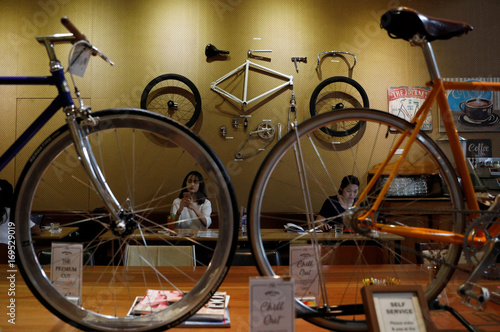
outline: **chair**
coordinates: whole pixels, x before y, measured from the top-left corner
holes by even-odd
[[[381,247],[372,245],[322,245],[321,250],[321,259],[323,265],[345,265],[368,264],[386,264],[388,258]]]
[[[256,266],[256,262],[254,258],[250,249],[248,248],[241,248],[236,250],[235,254],[233,259],[232,266]],[[266,256],[269,262],[273,266],[281,266],[281,258],[279,252],[276,250],[266,250]]]
[[[448,249],[448,244],[438,243],[440,242],[430,243],[420,243],[416,242],[415,245],[415,249],[417,253],[421,253],[416,255],[416,264],[424,264],[428,265],[433,263],[427,258],[424,256],[431,257],[440,259],[444,259]],[[462,251],[459,259],[458,264],[468,264],[466,259],[463,251]],[[482,259],[484,252],[480,252],[476,254],[477,259]]]
[[[441,258],[445,256],[447,251],[447,244],[437,243],[439,242],[433,243],[423,243],[415,242],[415,249],[418,254],[416,256],[416,264],[431,264],[430,260],[425,257],[430,257]]]
[[[47,249],[43,249],[37,252],[37,257],[40,264],[41,265],[46,265],[51,264],[51,249],[49,248]],[[93,253],[92,252],[88,250],[84,250],[83,253],[83,265],[86,266],[92,266],[95,264],[94,259]]]
[[[149,266],[149,264],[156,266],[196,266],[196,258],[194,245],[188,246],[164,246],[160,245],[152,246],[146,246],[128,245],[126,250],[125,259],[125,266]]]

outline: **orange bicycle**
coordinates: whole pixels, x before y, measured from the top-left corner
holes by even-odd
[[[278,249],[282,250],[294,242],[304,239],[313,243],[318,270],[319,292],[296,293],[296,306],[298,316],[330,329],[349,331],[367,329],[360,291],[364,284],[417,284],[423,286],[426,300],[431,301],[441,293],[457,269],[469,273],[468,279],[458,289],[465,303],[478,309],[484,308],[489,296],[489,290],[476,284],[480,278],[499,278],[495,264],[499,249],[500,225],[498,221],[500,205],[496,199],[486,211],[480,209],[446,96],[446,90],[500,91],[500,84],[476,82],[447,82],[442,80],[431,45],[431,41],[447,39],[465,34],[473,29],[468,24],[425,16],[411,9],[402,7],[390,10],[381,18],[382,27],[388,31],[390,37],[404,39],[414,46],[421,47],[430,75],[431,92],[416,114],[409,122],[388,113],[369,109],[336,110],[318,115],[294,127],[272,150],[263,163],[255,179],[249,199],[249,235],[260,274],[270,276],[288,275],[290,266],[272,266],[266,256],[269,246],[265,234],[267,225],[290,221],[282,212],[293,213],[293,222],[298,224],[300,217],[309,231],[289,237],[289,241],[280,242]],[[342,177],[349,174],[357,176],[361,182],[358,202],[341,216],[350,233],[337,238],[332,234],[315,232],[315,212],[328,197],[335,194]],[[456,167],[452,165],[441,149],[421,128],[435,100],[437,101]],[[315,139],[313,134],[324,127],[348,133],[343,141],[329,145]],[[309,294],[316,295],[316,305],[306,305],[301,300]],[[350,258],[352,265],[336,265],[336,258]],[[359,130],[349,133],[350,125],[362,122]],[[479,117],[492,116],[492,109],[487,107]]]

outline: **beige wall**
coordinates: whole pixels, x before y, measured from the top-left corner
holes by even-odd
[[[61,16],[68,16],[88,38],[116,63],[114,69],[98,59],[93,59],[87,73],[78,86],[95,110],[117,106],[138,107],[141,91],[151,79],[161,74],[173,72],[186,76],[196,84],[202,96],[203,111],[195,129],[215,151],[226,166],[234,184],[240,205],[246,204],[249,189],[255,173],[266,152],[261,152],[254,157],[240,162],[234,161],[234,155],[248,135],[241,127],[237,131],[231,127],[232,117],[249,114],[249,129],[253,129],[265,118],[286,125],[291,89],[284,89],[272,97],[244,108],[228,101],[210,89],[210,83],[246,61],[248,49],[271,49],[270,61],[253,61],[294,77],[293,89],[296,93],[299,122],[309,117],[308,103],[311,93],[321,80],[334,75],[347,75],[346,65],[324,61],[319,74],[316,70],[317,53],[334,49],[356,53],[358,60],[353,76],[367,91],[373,108],[387,110],[387,87],[401,85],[422,85],[428,77],[419,49],[409,47],[405,42],[391,40],[379,26],[379,18],[386,9],[395,5],[406,5],[427,14],[466,21],[476,27],[470,35],[444,42],[435,42],[434,46],[443,76],[500,76],[500,66],[494,64],[499,50],[500,2],[495,0],[451,1],[325,0],[197,0],[193,1],[165,0],[138,1],[130,0],[83,1],[69,0],[0,0],[2,7],[0,25],[0,61],[1,75],[47,75],[47,62],[44,49],[36,43],[33,36],[65,31],[59,22]],[[22,131],[54,93],[52,89],[37,87],[0,87],[0,151],[5,151],[9,145]],[[0,177],[16,182],[26,159],[40,141],[62,123],[60,115],[1,173]],[[231,52],[227,60],[207,62],[203,48],[209,43]],[[500,156],[497,135],[490,133],[463,134],[466,138],[492,138],[495,156]],[[252,77],[250,94],[254,94],[271,82],[269,77]],[[299,63],[299,73],[295,72],[292,56],[308,57],[307,63]],[[69,46],[58,46],[58,53],[64,65]],[[233,140],[224,140],[218,132],[224,124]],[[435,113],[433,137],[439,137],[437,117]]]

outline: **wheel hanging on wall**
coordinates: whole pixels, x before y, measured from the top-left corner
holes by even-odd
[[[310,111],[311,117],[330,111],[348,108],[369,108],[369,99],[363,87],[357,82],[349,77],[341,76],[335,76],[326,79],[319,84],[312,93],[310,101]],[[344,123],[339,127],[321,127],[321,132],[316,135],[320,139],[329,141],[331,137],[343,137],[355,134],[361,127],[363,123],[359,121],[353,121],[348,123]]]
[[[188,127],[192,127],[200,116],[201,112],[201,97],[199,92],[194,83],[184,76],[176,74],[164,74],[155,78],[147,84],[141,96],[140,105],[141,108],[156,112],[178,121]]]

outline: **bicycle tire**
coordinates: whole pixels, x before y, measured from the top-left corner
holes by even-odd
[[[356,81],[348,77],[340,76],[335,76],[326,79],[319,84],[312,93],[310,101],[310,115],[312,117],[325,112],[347,108],[361,108],[359,107],[369,108],[369,99],[363,87]],[[357,132],[362,125],[363,122],[355,121],[351,123],[344,122],[339,128],[335,127],[323,127],[319,129],[328,136],[337,137],[343,137],[351,135]]]
[[[340,246],[333,236],[332,243],[323,242],[324,248],[330,256],[322,256],[323,276],[330,286],[326,290],[330,300],[328,307],[332,307],[332,313],[326,314],[320,302],[316,304],[320,309],[310,307],[300,302],[296,284],[296,315],[327,329],[339,331],[363,331],[367,329],[360,292],[364,280],[376,280],[387,283],[396,283],[400,280],[421,285],[428,301],[437,297],[450,279],[461,253],[461,246],[456,243],[442,248],[447,250],[439,260],[434,259],[427,265],[416,263],[422,253],[415,251],[415,241],[426,242],[426,239],[402,238],[400,246],[394,245],[398,240],[384,241],[385,234],[357,233],[366,237],[362,240],[353,240],[351,247]],[[377,164],[382,161],[394,140],[402,135],[408,136],[412,131],[413,125],[388,113],[366,109],[347,109],[320,114],[301,123],[297,129],[305,165],[303,169],[307,176],[307,191],[311,198],[313,213],[317,213],[325,200],[336,192],[343,176],[353,174],[359,178],[362,190],[366,185],[370,165]],[[264,276],[290,276],[289,265],[271,266],[266,254],[269,245],[261,231],[265,228],[276,228],[289,222],[307,227],[307,219],[302,186],[298,174],[295,152],[299,147],[295,132],[291,131],[278,142],[265,158],[254,180],[248,201],[249,238],[259,273]],[[419,132],[406,161],[415,167],[425,165],[442,183],[442,190],[432,187],[425,193],[403,198],[404,203],[399,209],[392,206],[399,198],[386,197],[379,209],[377,221],[396,224],[409,227],[429,227],[427,214],[433,214],[439,229],[450,230],[460,234],[464,233],[464,206],[461,189],[451,165],[442,151],[425,133]],[[335,146],[327,148],[317,142],[312,134],[323,126],[351,120],[365,122],[362,138],[352,139],[342,150]],[[298,234],[272,250],[286,252],[292,241],[302,241],[304,234]],[[347,258],[351,259],[345,267],[326,266]],[[378,255],[385,255],[382,263],[378,257],[365,258],[371,249]],[[430,202],[429,198],[439,199],[439,207],[434,207]],[[362,207],[370,207],[371,199],[361,202]],[[393,183],[406,176],[402,170]],[[367,247],[365,239],[369,239],[374,247]],[[293,216],[287,217],[283,211],[292,212]],[[341,248],[352,251],[342,253]],[[391,264],[400,260],[401,265]],[[381,184],[377,184],[377,191]]]
[[[163,330],[179,324],[197,311],[219,287],[227,273],[235,250],[238,228],[238,206],[230,179],[219,159],[206,143],[184,126],[170,119],[152,112],[134,109],[119,109],[92,113],[97,124],[83,124],[100,168],[115,196],[131,216],[130,220],[141,235],[113,234],[109,214],[99,209],[102,205],[76,155],[75,148],[67,126],[60,127],[36,150],[24,169],[15,192],[16,199],[13,214],[16,224],[16,245],[18,265],[28,287],[41,303],[55,315],[72,325],[85,330],[102,331],[142,331]],[[213,247],[204,245],[207,261],[200,258],[202,245],[184,238],[188,246],[196,245],[196,268],[155,264],[156,260],[149,256],[156,240],[164,247],[177,245],[176,238],[161,233],[168,228],[167,219],[173,199],[179,196],[183,177],[193,168],[203,174],[209,200],[218,216],[218,240]],[[65,242],[81,243],[84,251],[81,303],[76,305],[55,288],[65,276],[53,275],[47,265],[43,265],[30,231],[29,222],[31,213],[43,214],[49,211],[65,211],[69,226],[78,226],[80,235],[65,238]],[[148,313],[143,316],[126,317],[130,307],[119,305],[128,299],[131,307],[137,296],[145,296],[147,289],[168,290],[180,290],[186,294],[179,302],[161,311]],[[126,261],[128,245],[135,245],[142,251],[139,266],[129,266]],[[161,146],[151,141],[147,135],[154,135],[169,143]],[[148,231],[157,231],[154,240]],[[52,255],[52,263],[61,263]]]
[[[188,127],[192,127],[198,119],[201,113],[201,109],[202,105],[200,93],[194,83],[187,78],[181,75],[168,73],[161,75],[155,78],[148,83],[142,93],[140,103],[141,108],[159,113],[176,120]]]

